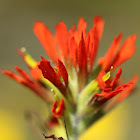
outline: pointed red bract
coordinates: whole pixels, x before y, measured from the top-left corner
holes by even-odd
[[[75,40],[73,36],[70,41],[69,47],[70,45],[69,55],[72,62],[76,70],[77,70],[77,51],[78,45],[77,45]]]
[[[15,66],[15,68],[17,71],[17,73],[18,71],[20,75],[25,79],[30,82],[32,82],[32,81],[27,73],[19,67],[17,66]]]
[[[113,104],[115,105],[123,100],[128,97],[131,92],[134,88],[138,79],[138,75],[137,75],[133,76],[133,77],[131,81],[133,84],[131,87],[126,90],[121,94],[120,94],[116,100],[115,100]]]
[[[82,33],[84,38],[85,38],[86,32],[87,22],[86,24],[85,20],[81,17],[78,22],[78,27],[77,25],[78,29],[74,32],[74,37],[77,44],[78,45],[79,45],[81,38]]]
[[[42,59],[39,64],[38,66],[40,70],[41,70],[44,77],[45,78],[47,79],[52,83],[64,94],[65,94],[65,88],[61,81],[60,80],[59,76],[57,75],[55,71],[50,64],[51,63],[42,57]]]
[[[36,82],[30,79],[27,73],[17,66],[15,66],[16,70],[20,73],[21,76],[18,75],[10,71],[4,70],[1,71],[1,72],[10,77],[19,83],[27,87],[31,90],[35,92],[34,93],[44,100],[48,102],[50,102],[50,100],[47,94],[46,95],[47,91],[48,90],[45,90]]]
[[[93,20],[93,27],[94,28],[90,29],[89,33],[90,37],[89,42],[90,40],[89,44],[89,47],[86,47],[90,49],[88,49],[88,53],[87,53],[89,57],[89,63],[90,67],[89,71],[91,71],[94,63],[95,58],[97,54],[99,42],[100,38],[101,39],[103,31],[104,25],[104,21],[100,16],[96,16]]]
[[[115,38],[114,38],[112,43],[105,56],[106,57],[100,58],[100,60],[98,61],[102,61],[98,63],[101,63],[102,65],[102,70],[106,70],[105,71],[109,69],[110,69],[110,68],[112,64],[112,60],[116,54],[120,45],[122,37],[122,33],[121,33]]]
[[[117,72],[117,73],[111,83],[110,79],[109,79],[105,82],[103,81],[103,77],[106,73],[104,71],[100,71],[100,72],[96,80],[98,83],[99,88],[104,90],[99,94],[95,94],[90,102],[92,102],[92,100],[95,100],[96,104],[95,102],[96,105],[101,105],[103,104],[115,96],[121,93],[124,94],[119,96],[121,97],[117,99],[116,102],[119,102],[119,100],[121,101],[123,99],[128,96],[134,87],[134,84],[135,86],[137,80],[137,76],[136,76],[129,82],[125,84],[123,84],[120,86],[119,86],[116,83],[119,79],[122,72],[122,70],[120,67]],[[117,87],[115,87],[116,85],[117,85]],[[115,102],[112,103],[115,104]]]
[[[96,79],[97,83],[98,81],[98,87],[99,85],[100,89],[104,89],[106,87],[106,83],[103,81],[103,77],[106,73],[104,71],[100,71],[100,72],[97,78]]]
[[[10,71],[6,70],[1,70],[2,73],[10,77],[20,83],[22,82],[23,78],[20,76]]]
[[[78,55],[78,61],[79,71],[81,74],[85,74],[87,70],[87,60],[86,51],[84,37],[83,39],[83,35],[82,33],[80,44],[79,42]]]
[[[38,65],[39,69],[41,70],[44,77],[45,78],[47,79],[54,84],[55,84],[55,80],[58,80],[59,79],[56,74],[54,70],[50,64],[50,62],[42,57],[42,59]]]
[[[66,69],[62,62],[58,59],[58,69],[61,75],[62,76],[66,86],[68,86],[68,74]]]
[[[120,67],[117,72],[117,73],[114,78],[110,85],[112,88],[114,84],[115,86],[115,84],[120,77],[122,72],[122,68]]]
[[[136,49],[135,46],[136,35],[131,35],[133,36],[130,36],[126,39],[124,43],[115,57],[113,62],[112,63],[113,67],[116,68],[117,67],[125,61],[132,57]]]
[[[38,22],[35,22],[33,30],[36,36],[37,36],[45,50],[48,56],[55,62],[57,62],[58,57],[55,45],[55,42],[53,37],[51,33],[48,28],[47,28],[43,22],[42,22],[36,21]]]
[[[79,20],[78,25],[78,30],[81,34],[82,32],[85,33],[86,32],[87,24],[85,20],[83,20],[85,19],[81,17]]]
[[[90,33],[88,32],[85,38],[85,44],[86,48],[87,60],[89,56],[89,51],[90,39]]]
[[[91,29],[89,33],[90,35],[89,51],[88,54],[89,52],[89,58],[90,72],[92,69],[95,58],[97,54],[99,41],[97,34],[97,32],[96,27],[95,29]]]
[[[98,101],[102,102],[105,102],[112,98],[123,91],[130,89],[133,84],[132,82],[128,82],[128,83],[122,85],[116,88],[112,91],[111,91],[104,96]]]
[[[67,58],[68,54],[68,48],[67,33],[67,29],[65,24],[63,23],[65,22],[61,22],[55,26],[55,32],[56,30],[55,36],[57,44],[59,49],[58,50],[60,54],[60,58],[63,59],[63,57]]]
[[[114,70],[115,69],[121,64],[125,61],[132,57],[135,51],[135,45],[136,35],[129,36],[125,41],[120,49],[118,50],[121,40],[122,36],[121,32],[116,39],[115,37],[113,41],[113,42],[106,54],[105,57],[100,58],[99,61],[100,66],[101,64],[102,69],[106,71],[110,69],[110,68],[112,65]]]
[[[64,114],[65,106],[64,101],[62,98],[60,102],[55,101],[53,105],[52,112],[52,114],[55,115],[53,116],[57,118],[63,116]]]
[[[100,40],[101,39],[104,27],[104,20],[100,17],[102,16],[96,16],[95,18],[94,16],[93,23],[93,29],[96,28],[97,32],[98,39]]]

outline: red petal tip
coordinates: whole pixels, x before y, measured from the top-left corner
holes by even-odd
[[[45,59],[43,56],[39,56],[43,59],[41,60]]]
[[[15,65],[15,70],[20,73],[23,73],[23,71],[19,66]]]
[[[1,73],[6,74],[7,70],[1,70],[0,69]]]
[[[18,70],[20,70],[20,68],[16,65],[15,64],[15,69]]]
[[[138,80],[139,76],[138,75],[134,75],[132,79],[132,80],[134,83],[135,84]]]

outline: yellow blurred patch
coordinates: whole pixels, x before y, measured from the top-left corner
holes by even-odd
[[[118,107],[113,110],[92,126],[80,139],[81,140],[126,140],[127,130],[129,123],[130,120],[129,115],[130,117],[128,107],[126,103],[126,101],[124,105],[124,103],[119,105]]]
[[[126,135],[127,137],[127,129],[129,125],[130,120],[129,116],[130,116],[129,112],[128,107],[125,100],[125,103],[120,104],[118,107],[113,110],[87,130],[87,132],[79,139],[82,140],[127,140]],[[23,129],[22,124],[18,123],[14,115],[11,113],[5,110],[0,110],[0,140],[25,140],[26,138],[25,133],[23,133]],[[57,135],[60,136],[61,136],[61,134]],[[62,131],[63,133],[65,132],[63,131]],[[60,131],[60,126],[59,129]]]
[[[25,60],[28,65],[32,68],[36,67],[37,66],[37,62],[28,54],[25,55]]]
[[[17,122],[15,116],[14,116],[10,113],[4,110],[1,110],[0,108],[0,140],[24,140],[25,138],[23,132],[23,130],[19,128],[21,128],[21,127],[19,123]]]
[[[32,68],[35,68],[37,66],[37,62],[29,55],[25,48],[21,48],[21,50],[20,50],[24,55],[24,59],[27,64],[28,65]]]

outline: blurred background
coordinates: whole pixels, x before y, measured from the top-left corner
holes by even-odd
[[[15,64],[28,71],[28,70],[24,63],[16,52],[18,48],[25,47],[30,54],[38,61],[40,60],[40,55],[47,57],[44,51],[38,40],[33,33],[32,28],[35,21],[39,20],[44,22],[53,33],[55,24],[64,21],[69,29],[73,24],[77,24],[78,20],[81,16],[84,17],[88,24],[88,31],[92,26],[92,20],[94,16],[101,15],[105,22],[104,33],[100,45],[98,56],[104,55],[111,43],[114,37],[118,35],[118,33],[123,32],[123,41],[130,35],[137,34],[136,47],[136,52],[132,58],[122,65],[124,82],[128,82],[134,74],[140,74],[140,29],[140,0],[119,0],[115,1],[111,0],[44,0],[0,0],[0,69],[6,69],[14,71]],[[0,75],[0,140],[39,140],[35,133],[31,130],[30,126],[25,118],[25,112],[28,110],[34,110],[40,113],[44,113],[47,109],[44,103],[31,92],[27,89],[18,84],[12,80],[1,74]],[[83,137],[83,139],[94,140],[140,140],[140,124],[138,123],[140,119],[140,112],[139,108],[140,104],[140,79],[137,84],[137,89],[134,95],[129,98],[119,105],[112,111],[92,127]]]

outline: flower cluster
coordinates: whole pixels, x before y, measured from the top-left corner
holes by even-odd
[[[121,46],[122,33],[115,37],[105,56],[99,58],[96,66],[94,65],[100,41],[102,36],[104,25],[104,20],[100,16],[96,16],[93,20],[93,27],[86,33],[87,22],[82,18],[80,18],[77,28],[74,24],[68,32],[65,23],[61,22],[55,26],[55,34],[53,35],[43,22],[36,21],[34,25],[33,30],[43,47],[47,55],[51,60],[52,64],[47,60],[41,56],[42,60],[37,62],[30,56],[24,48],[18,50],[18,52],[22,58],[29,68],[31,77],[23,70],[16,65],[15,68],[19,74],[19,75],[7,70],[2,70],[2,72],[23,85],[27,87],[47,103],[49,110],[52,105],[52,113],[50,113],[46,126],[53,133],[53,131],[56,126],[63,125],[66,133],[67,139],[75,140],[88,128],[98,119],[111,109],[117,104],[126,98],[131,92],[134,88],[138,77],[139,76],[135,75],[130,82],[123,84],[120,78],[122,72],[122,68],[118,67],[125,61],[132,57],[135,51],[135,43],[136,35],[132,35],[127,38]],[[44,135],[47,140],[47,138],[58,139],[64,139],[61,137],[57,138],[53,135],[47,136]],[[114,77],[112,76],[116,69],[118,69]]]

